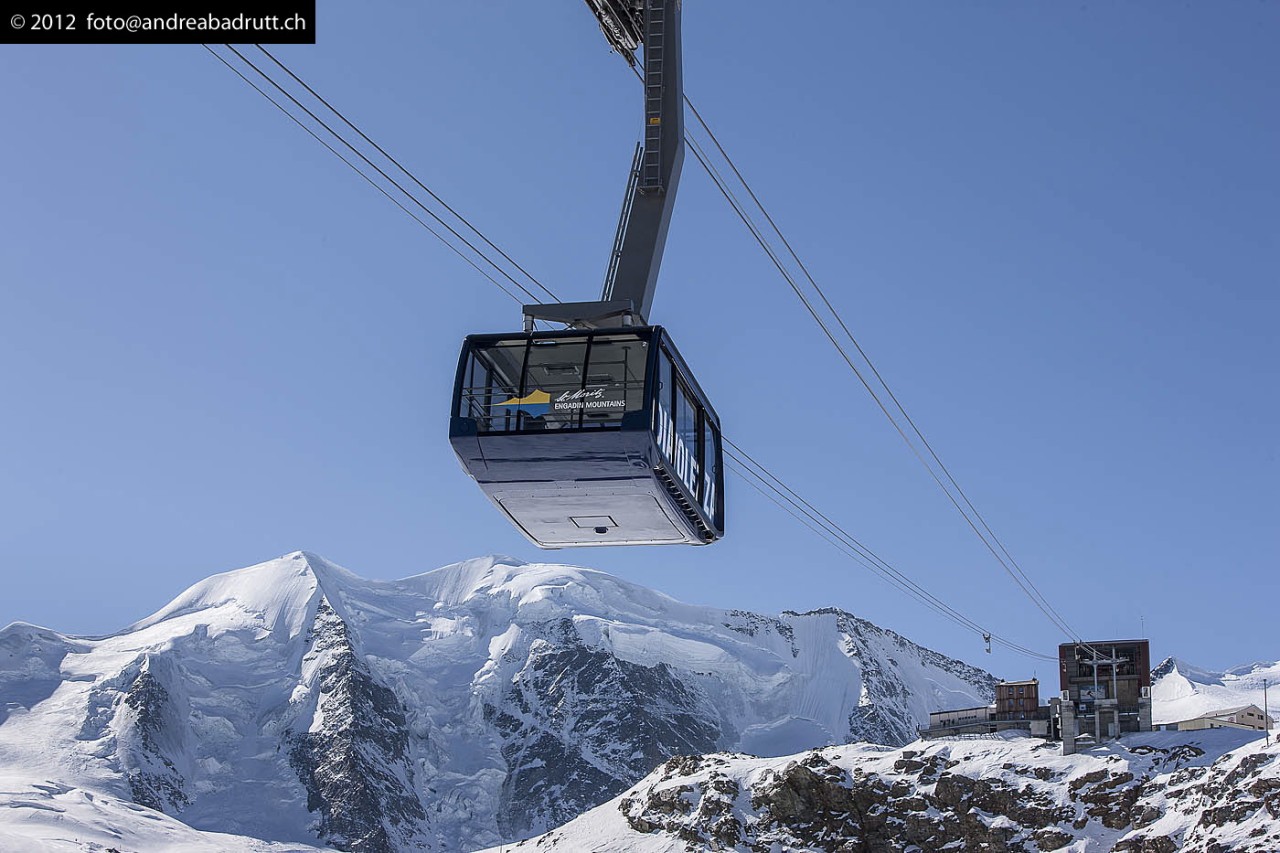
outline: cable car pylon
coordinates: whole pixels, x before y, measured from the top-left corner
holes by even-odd
[[[719,419],[667,332],[648,320],[684,157],[684,138],[680,0],[587,0],[612,47],[633,65],[635,49],[643,45],[644,141],[634,160],[601,298],[596,301],[523,305],[523,332],[467,336],[460,357],[451,410],[450,441],[463,467],[496,506],[533,544],[546,548],[604,545],[709,544],[724,536],[722,444]],[[537,320],[565,325],[565,331],[535,331]]]

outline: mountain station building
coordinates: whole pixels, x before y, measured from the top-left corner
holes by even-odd
[[[1028,730],[1034,735],[1046,737],[1051,733],[1050,707],[1040,706],[1038,680],[1034,678],[1029,680],[999,682],[995,687],[995,702],[991,705],[940,711],[929,713],[929,727],[918,729],[919,736],[926,739],[994,734],[1001,731]]]
[[[1096,743],[1106,739],[1114,739],[1123,733],[1152,730],[1151,684],[1149,641],[1145,639],[1101,640],[1066,643],[1059,646],[1060,680],[1059,711],[1064,754],[1074,754],[1076,737],[1087,735]]]

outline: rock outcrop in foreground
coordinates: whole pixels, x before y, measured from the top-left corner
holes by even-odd
[[[673,759],[618,798],[549,833],[516,846],[513,850],[669,851],[673,850],[816,851],[918,853],[922,851],[1123,851],[1127,853],[1274,853],[1280,849],[1280,746],[1267,746],[1251,732],[1219,730],[1193,733],[1150,732],[1079,755],[1061,757],[1057,745],[1029,737],[922,742],[898,749],[859,745],[826,748],[779,760],[724,754]]]

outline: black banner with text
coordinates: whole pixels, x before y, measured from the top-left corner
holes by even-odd
[[[315,0],[88,0],[0,0],[0,44],[95,44],[232,43],[315,44]]]

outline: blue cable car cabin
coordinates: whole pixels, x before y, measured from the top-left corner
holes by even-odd
[[[665,331],[659,326],[478,335],[465,338],[453,396],[450,441],[463,467],[499,509],[536,545],[545,548],[605,545],[708,544],[722,537],[724,529],[722,446],[719,419]]]

